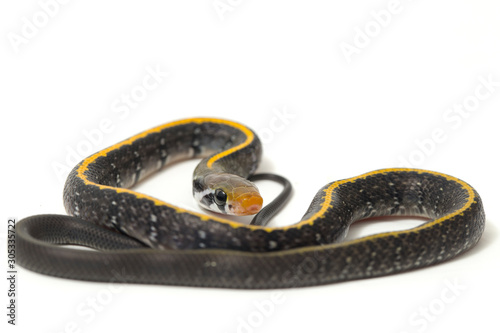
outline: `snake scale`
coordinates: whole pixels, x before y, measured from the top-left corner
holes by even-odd
[[[68,215],[38,215],[25,218],[17,223],[17,261],[25,268],[48,275],[81,280],[228,288],[284,288],[317,285],[387,275],[423,267],[446,261],[473,247],[479,240],[484,229],[485,217],[480,196],[470,185],[452,176],[426,170],[397,168],[377,170],[355,177],[329,183],[318,191],[304,215],[297,223],[282,227],[251,225],[234,222],[221,215],[209,215],[187,210],[130,189],[137,182],[173,163],[190,158],[202,158],[193,175],[193,194],[203,207],[227,214],[253,214],[263,205],[258,190],[246,179],[255,172],[261,159],[262,146],[255,132],[243,125],[229,120],[209,118],[193,118],[179,120],[150,129],[92,155],[80,162],[70,173],[64,186],[64,204]],[[380,233],[349,241],[342,241],[350,225],[356,221],[379,216],[418,216],[427,218],[426,222],[412,229]],[[64,244],[78,244],[95,248],[98,252],[59,246]]]

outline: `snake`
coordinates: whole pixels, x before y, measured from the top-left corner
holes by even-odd
[[[16,240],[17,262],[26,269],[43,274],[63,278],[91,281],[201,287],[248,289],[294,288],[384,276],[413,270],[447,261],[475,246],[481,238],[485,224],[485,215],[481,198],[473,187],[458,178],[434,171],[408,168],[387,168],[328,183],[319,189],[301,219],[282,226],[269,226],[266,221],[253,224],[237,222],[227,215],[253,215],[263,208],[263,198],[251,177],[255,174],[263,154],[262,144],[255,131],[240,123],[231,120],[214,118],[189,118],[174,121],[152,128],[95,153],[84,159],[70,171],[64,186],[63,199],[67,215],[48,214],[25,217],[16,224]],[[195,158],[201,160],[193,172],[192,184],[193,196],[203,208],[196,210],[169,203],[132,189],[135,184],[174,163]],[[350,226],[355,222],[381,216],[422,216],[423,223],[410,229],[382,232],[346,241],[345,237]],[[314,163],[292,147],[292,156],[304,162],[304,176],[314,171]],[[76,244],[95,249],[69,247]],[[334,153],[325,146],[325,154]]]

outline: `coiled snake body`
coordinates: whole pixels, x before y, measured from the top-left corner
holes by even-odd
[[[193,118],[165,124],[139,134],[86,158],[71,171],[64,188],[64,205],[69,215],[41,215],[25,218],[17,224],[17,247],[19,264],[33,271],[60,277],[85,280],[233,288],[278,288],[316,285],[386,275],[431,265],[450,259],[474,246],[480,238],[484,228],[485,217],[480,197],[472,187],[459,179],[436,172],[414,169],[383,169],[328,184],[319,190],[302,219],[297,223],[282,228],[240,224],[218,216],[211,216],[187,210],[128,189],[143,178],[176,161],[188,158],[204,158],[195,171],[193,179],[193,193],[204,207],[225,213],[254,214],[262,204],[258,191],[245,179],[255,172],[262,155],[261,143],[254,132],[245,126],[231,121],[211,118]],[[413,229],[377,234],[346,242],[341,242],[352,222],[370,217],[394,215],[423,216],[430,220]],[[96,248],[101,251],[88,251],[57,246],[61,244],[80,244]]]

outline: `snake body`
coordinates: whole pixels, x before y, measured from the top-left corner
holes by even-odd
[[[69,215],[41,215],[25,218],[17,224],[18,264],[34,271],[59,277],[85,280],[233,288],[280,288],[316,285],[392,274],[431,265],[448,260],[473,247],[479,240],[484,229],[485,217],[480,197],[470,185],[454,177],[436,172],[416,169],[383,169],[327,184],[317,192],[305,214],[299,222],[283,227],[272,227],[237,223],[220,216],[212,216],[187,210],[129,189],[142,179],[170,164],[188,158],[203,158],[193,176],[193,192],[200,191],[199,176],[213,173],[233,174],[246,179],[255,172],[262,155],[261,143],[255,133],[244,125],[227,120],[208,118],[196,118],[176,121],[148,130],[90,156],[81,162],[70,172],[64,188],[64,205]],[[412,229],[377,234],[342,243],[350,224],[371,217],[395,215],[427,217],[428,221]],[[89,251],[60,247],[59,244],[80,244],[96,248],[102,251]]]

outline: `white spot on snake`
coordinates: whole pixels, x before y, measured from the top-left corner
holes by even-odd
[[[389,182],[388,185],[390,186],[394,186],[395,184],[391,182]]]
[[[153,214],[151,214],[150,217],[150,221],[153,222],[157,222],[157,216]]]
[[[216,267],[217,265],[218,264],[214,261],[208,261],[204,263],[204,266],[207,267]]]
[[[270,241],[269,242],[269,249],[273,249],[277,247],[277,242],[273,240],[272,240]]]
[[[235,244],[237,246],[241,245],[241,242],[238,238],[234,237],[232,239],[233,244]]]
[[[204,248],[207,246],[203,243],[199,243],[198,245],[200,248]]]
[[[201,239],[205,239],[206,237],[206,232],[202,230],[200,230],[199,229],[198,234]]]
[[[113,205],[117,205],[116,201],[112,201],[111,204]]]
[[[317,233],[315,234],[316,240],[317,241],[319,241],[321,238],[321,234]]]

